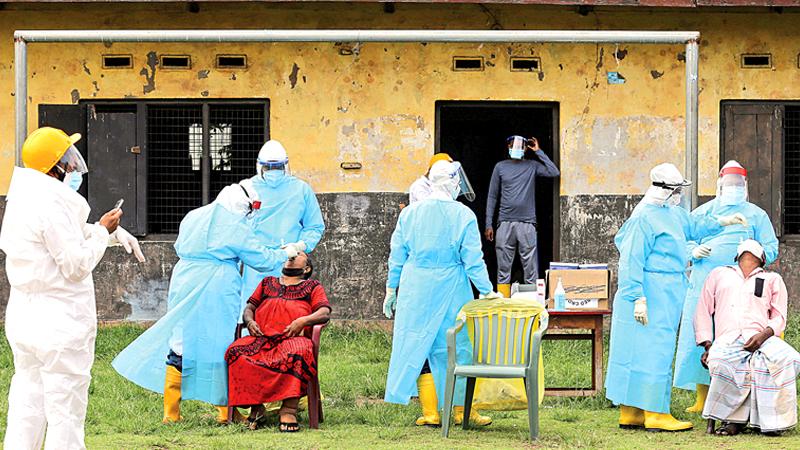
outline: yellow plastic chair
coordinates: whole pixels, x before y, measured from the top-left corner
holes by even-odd
[[[540,305],[526,300],[502,299],[498,300],[475,300],[464,306],[461,317],[447,333],[448,363],[442,426],[443,436],[448,438],[453,405],[456,377],[461,376],[467,379],[464,407],[463,429],[468,429],[470,412],[477,378],[520,378],[524,380],[528,404],[529,429],[531,441],[537,439],[539,432],[538,408],[539,404],[539,357],[542,338],[548,326],[548,313]],[[473,360],[471,364],[461,365],[456,362],[456,336],[466,324],[474,329],[473,350]]]

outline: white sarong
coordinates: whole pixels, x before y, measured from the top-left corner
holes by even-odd
[[[731,344],[714,343],[709,352],[708,362],[711,378],[708,396],[703,412],[703,417],[732,423],[747,424],[764,432],[782,431],[794,427],[797,422],[797,403],[796,380],[800,370],[800,354],[788,344],[778,337],[772,337],[765,341],[759,350],[752,353],[743,349],[745,342],[741,336]]]

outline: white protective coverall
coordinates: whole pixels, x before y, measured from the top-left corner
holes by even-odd
[[[0,248],[6,253],[6,272],[11,286],[5,321],[6,335],[13,353],[15,372],[11,381],[4,448],[16,450],[40,449],[47,428],[46,449],[72,450],[85,448],[84,429],[91,369],[93,363],[97,325],[95,299],[92,271],[103,256],[109,242],[109,232],[100,224],[87,224],[90,208],[86,200],[65,183],[32,169],[15,167],[7,196],[7,205],[0,234]]]

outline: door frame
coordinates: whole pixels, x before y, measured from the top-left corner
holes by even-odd
[[[560,103],[555,101],[547,101],[527,100],[523,101],[515,100],[438,100],[434,102],[435,120],[434,154],[440,152],[441,134],[441,113],[442,107],[460,107],[469,108],[482,107],[539,109],[550,110],[551,114],[553,149],[552,160],[559,169],[562,175],[556,178],[556,185],[553,190],[552,206],[553,210],[552,251],[554,260],[560,260],[561,218],[560,197],[561,179],[563,172],[560,166]]]
[[[719,101],[719,140],[718,157],[720,167],[724,162],[726,157],[725,152],[725,132],[726,128],[725,111],[725,106],[754,106],[758,105],[771,106],[791,106],[796,107],[800,106],[800,100],[769,100],[749,99],[745,100],[729,99],[724,99]],[[784,228],[784,197],[783,193],[785,189],[785,130],[782,134],[782,141],[780,142],[781,158],[781,172],[778,174],[780,182],[779,189],[780,192],[778,209],[780,216],[778,219],[778,226],[776,230],[776,234],[780,242],[793,241],[800,241],[800,235],[794,234],[786,234]],[[785,114],[780,120],[780,128],[784,127]]]

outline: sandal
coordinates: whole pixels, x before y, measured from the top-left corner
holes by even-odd
[[[279,425],[279,430],[280,432],[291,433],[298,432],[300,428],[298,422],[280,422]]]
[[[253,431],[257,430],[259,427],[265,423],[267,419],[266,415],[262,413],[263,414],[254,415],[252,414],[247,418],[248,428]]]
[[[721,436],[734,436],[740,433],[741,429],[741,425],[734,423],[723,423],[720,427],[716,429],[715,434]]]

